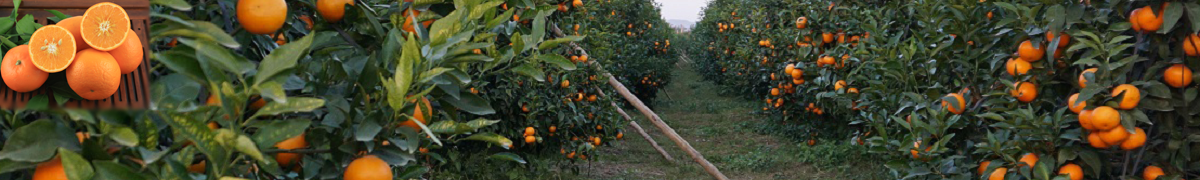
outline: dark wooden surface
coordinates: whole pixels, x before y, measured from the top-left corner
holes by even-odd
[[[146,109],[149,105],[149,85],[150,81],[148,72],[150,68],[148,35],[150,23],[149,18],[149,0],[24,0],[19,8],[18,13],[22,18],[27,14],[35,17],[35,22],[45,25],[54,23],[46,18],[54,16],[45,10],[57,10],[67,15],[76,16],[83,15],[87,8],[99,2],[110,2],[120,5],[125,9],[131,20],[131,27],[139,37],[142,43],[145,54],[141,65],[133,72],[121,75],[121,82],[117,92],[110,97],[102,100],[72,100],[67,102],[62,106],[70,108],[127,109]],[[52,107],[58,107],[52,91],[49,87],[56,83],[65,84],[65,82],[52,82],[54,74],[41,88],[30,92],[20,93],[13,91],[5,86],[0,87],[0,108],[10,109],[23,107],[34,97],[43,93],[48,99]],[[4,0],[0,0],[0,15],[7,15],[12,12],[13,2]]]

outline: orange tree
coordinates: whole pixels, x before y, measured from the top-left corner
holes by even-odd
[[[588,51],[590,58],[579,55],[582,60],[597,60],[623,84],[644,102],[652,102],[657,96],[658,90],[667,87],[678,53],[672,50],[671,41],[674,31],[660,16],[660,10],[652,1],[630,0],[602,0],[594,2],[587,2],[584,6],[568,8],[569,16],[562,16],[556,21],[564,33],[571,35],[584,35],[589,37],[579,45]],[[565,1],[562,3],[571,4]]]
[[[593,152],[610,141],[622,139],[625,120],[614,113],[612,91],[601,74],[607,71],[567,58],[576,53],[562,44],[590,39],[584,34],[559,37],[551,33],[552,24],[560,24],[577,11],[558,11],[559,2],[482,0],[442,1],[259,0],[217,1],[166,0],[153,2],[150,54],[152,61],[151,109],[130,111],[104,110],[7,111],[1,127],[5,146],[0,152],[0,176],[20,179],[66,177],[73,179],[229,179],[351,179],[434,178],[482,179],[522,172],[544,171],[550,167],[595,159]],[[621,67],[623,56],[592,57],[606,63],[605,67]],[[595,47],[619,51],[633,51],[634,47],[613,45]],[[632,1],[649,7],[649,1]],[[620,69],[615,72],[650,71]]]
[[[868,146],[869,151],[888,160],[885,165],[899,178],[1005,178],[1049,179],[1056,178],[1196,178],[1196,126],[1197,110],[1195,75],[1189,70],[1198,66],[1194,40],[1200,30],[1200,6],[1195,2],[1158,1],[1116,2],[1071,1],[1003,2],[979,1],[943,1],[916,3],[889,1],[846,2],[842,1],[758,1],[718,0],[711,2],[693,33],[694,45],[688,48],[707,78],[726,85],[744,96],[765,101],[763,112],[771,115],[768,121],[785,125],[776,129],[803,140],[818,136],[842,138],[848,143]]]

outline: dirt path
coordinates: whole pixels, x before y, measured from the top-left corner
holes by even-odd
[[[806,162],[825,158],[812,155],[796,155],[810,152],[812,148],[779,137],[754,132],[752,124],[759,122],[753,112],[756,104],[740,98],[719,95],[720,87],[705,80],[684,62],[674,70],[673,83],[663,91],[671,97],[661,96],[657,99],[655,110],[671,127],[731,179],[843,179],[842,172],[850,168],[830,168],[839,170],[822,170]],[[662,158],[645,140],[630,130],[625,140],[615,142],[613,146],[601,148],[598,161],[579,164],[579,179],[712,179],[704,170],[637,111],[627,110],[653,138],[677,160],[673,164]]]

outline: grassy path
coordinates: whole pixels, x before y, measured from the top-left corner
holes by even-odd
[[[831,141],[814,146],[808,146],[781,137],[758,133],[754,130],[759,117],[752,113],[758,104],[740,98],[720,95],[721,87],[706,81],[684,62],[674,70],[673,83],[663,91],[670,96],[659,96],[654,110],[679,134],[731,179],[878,179],[879,176],[861,176],[863,170],[870,170],[875,174],[884,172],[882,165],[852,162],[839,162],[838,155],[844,155],[850,145]],[[647,142],[631,129],[625,140],[614,142],[613,146],[601,148],[598,161],[579,164],[580,172],[573,179],[713,179],[685,153],[635,110],[627,110],[653,138],[677,160],[673,164],[662,158]],[[847,176],[845,171],[852,169],[855,175]]]

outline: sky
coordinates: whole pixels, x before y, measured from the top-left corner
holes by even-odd
[[[699,21],[700,17],[699,14],[703,6],[707,5],[710,0],[653,0],[661,4],[662,16],[665,20],[677,19],[690,21],[694,22]]]

